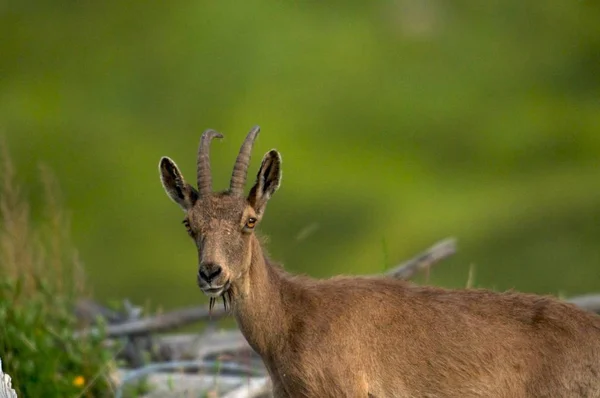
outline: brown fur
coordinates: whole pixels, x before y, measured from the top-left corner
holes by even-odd
[[[200,288],[212,297],[230,296],[233,313],[245,338],[264,361],[273,382],[275,397],[511,397],[600,397],[600,317],[554,298],[513,292],[500,293],[481,289],[450,290],[434,287],[424,287],[385,277],[338,277],[322,280],[290,274],[268,260],[259,239],[247,223],[250,218],[261,219],[268,200],[277,189],[281,180],[280,155],[273,150],[265,155],[254,186],[246,199],[226,192],[201,196],[184,180],[173,161],[167,158],[160,159],[161,178],[167,194],[185,210],[191,236],[198,246],[199,270],[209,274],[218,265],[222,271],[211,283],[199,278]]]

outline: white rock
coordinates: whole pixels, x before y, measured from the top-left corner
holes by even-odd
[[[2,371],[2,362],[0,358],[0,398],[17,398],[16,391],[12,388],[12,384],[11,377],[7,374]]]

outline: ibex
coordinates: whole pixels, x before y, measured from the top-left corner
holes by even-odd
[[[169,157],[162,157],[159,164],[161,182],[169,197],[184,210],[187,231],[197,246],[198,256],[197,283],[213,304],[218,297],[228,303],[240,329],[250,345],[262,358],[271,378],[275,397],[441,397],[600,397],[600,317],[548,296],[477,289],[448,290],[443,288],[420,286],[388,277],[340,276],[322,280],[290,274],[268,258],[255,231],[265,213],[266,204],[281,184],[281,155],[274,148],[265,154],[254,185],[245,197],[244,188],[253,144],[259,132],[258,125],[250,131],[241,147],[234,166],[229,189],[216,193],[212,191],[209,152],[210,140],[224,136],[211,129],[201,135],[197,161],[197,190],[185,181],[176,164]]]

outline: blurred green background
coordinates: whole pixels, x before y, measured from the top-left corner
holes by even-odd
[[[40,207],[38,163],[43,162],[57,174],[72,218],[72,232],[96,297],[102,300],[126,298],[168,308],[206,302],[196,285],[196,252],[181,223],[183,212],[167,198],[160,184],[157,165],[163,154],[174,158],[189,181],[195,181],[196,150],[201,131],[212,127],[226,135],[210,149],[215,189],[226,188],[237,151],[247,131],[257,123],[262,129],[254,150],[248,179],[253,180],[262,155],[275,146],[283,155],[283,184],[270,203],[260,231],[269,236],[268,252],[289,270],[324,277],[339,273],[358,274],[379,272],[447,236],[457,236],[460,252],[418,281],[453,287],[465,286],[470,265],[474,265],[476,286],[570,295],[600,290],[600,3],[596,1],[546,1],[414,0],[302,2],[239,1],[17,1],[0,3],[0,134],[4,135],[36,211]]]

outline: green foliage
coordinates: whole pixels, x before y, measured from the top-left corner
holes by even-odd
[[[75,302],[84,292],[81,271],[76,257],[67,238],[67,221],[58,202],[55,184],[47,170],[42,170],[45,191],[44,200],[47,205],[46,222],[35,229],[30,228],[29,208],[20,187],[16,182],[14,170],[5,151],[1,170],[0,201],[1,220],[0,235],[0,353],[6,372],[10,374],[19,397],[104,397],[110,391],[108,375],[112,362],[112,353],[103,346],[104,335],[100,326],[99,331],[86,337],[77,337],[75,331],[82,326],[74,315]]]
[[[152,389],[147,377],[144,377],[134,382],[131,382],[124,386],[122,396],[126,398],[135,398],[146,395],[152,391]]]

